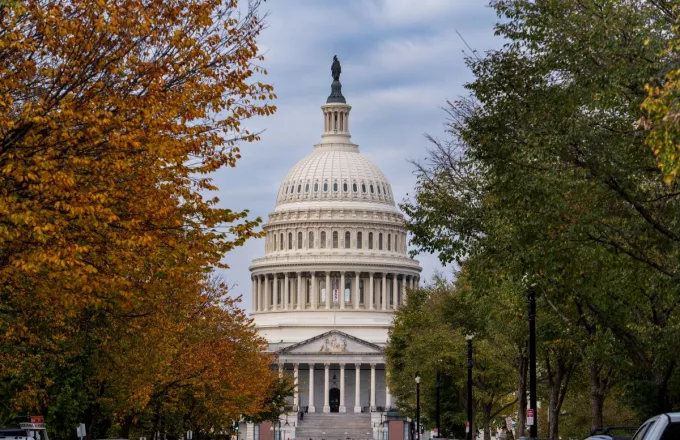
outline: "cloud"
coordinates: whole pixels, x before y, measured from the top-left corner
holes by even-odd
[[[353,108],[350,121],[353,141],[359,144],[362,152],[378,165],[391,183],[396,201],[400,202],[412,191],[415,181],[409,159],[423,159],[429,146],[423,134],[443,136],[445,116],[441,108],[447,101],[466,93],[462,85],[472,78],[464,63],[464,44],[454,31],[459,30],[469,44],[481,52],[502,44],[492,35],[496,16],[483,2],[464,0],[351,0],[339,2],[310,0],[272,0],[262,4],[269,9],[268,26],[261,35],[259,47],[265,54],[264,66],[269,72],[265,80],[275,85],[278,110],[273,116],[246,121],[247,129],[264,130],[261,142],[242,146],[242,158],[235,168],[220,170],[214,177],[221,206],[236,210],[249,209],[253,218],[261,217],[265,220],[274,207],[279,185],[290,168],[313,150],[313,145],[321,140],[322,121],[320,108],[330,91],[330,66],[333,55],[338,54],[343,66],[342,82],[344,94]],[[264,254],[263,240],[249,240],[244,246],[227,254],[223,261],[231,267],[222,275],[233,288],[232,295],[243,295],[243,308],[251,309],[251,282],[248,267],[252,259]],[[435,256],[421,254],[422,278],[429,278],[438,270],[450,275],[450,269],[442,269]]]

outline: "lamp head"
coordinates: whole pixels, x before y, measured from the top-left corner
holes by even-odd
[[[419,375],[415,377],[415,380],[416,384],[419,384],[421,379]]]
[[[467,336],[466,334],[466,339],[467,341],[471,341],[474,337],[474,334],[468,334]]]

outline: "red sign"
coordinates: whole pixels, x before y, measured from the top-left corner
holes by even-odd
[[[532,409],[527,409],[527,417],[534,417],[534,410]]]
[[[468,433],[470,432],[470,423],[471,422],[467,421],[465,423],[465,432]]]

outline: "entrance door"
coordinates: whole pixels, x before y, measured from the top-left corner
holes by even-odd
[[[340,390],[337,388],[331,388],[329,391],[329,400],[330,412],[339,412],[340,398]]]

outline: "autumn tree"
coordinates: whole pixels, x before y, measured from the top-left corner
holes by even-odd
[[[260,219],[249,220],[244,213],[218,207],[210,174],[220,168],[236,166],[242,144],[258,140],[258,135],[243,128],[243,121],[255,115],[269,115],[276,109],[268,102],[274,98],[272,86],[257,80],[264,74],[256,40],[264,25],[255,0],[244,6],[235,1],[203,0],[193,1],[121,0],[96,2],[31,0],[3,4],[0,13],[0,312],[0,375],[5,419],[20,411],[61,411],[51,419],[69,426],[78,418],[102,410],[116,423],[146,411],[151,401],[165,409],[179,401],[178,393],[189,383],[195,395],[223,393],[221,399],[203,400],[208,420],[193,420],[204,427],[224,423],[226,418],[254,411],[259,392],[269,386],[269,377],[262,373],[261,343],[249,329],[250,324],[224,300],[207,300],[204,287],[224,254],[255,235]],[[251,380],[256,382],[251,395],[236,386]],[[242,372],[237,355],[257,365]],[[198,359],[223,376],[199,369]]]

